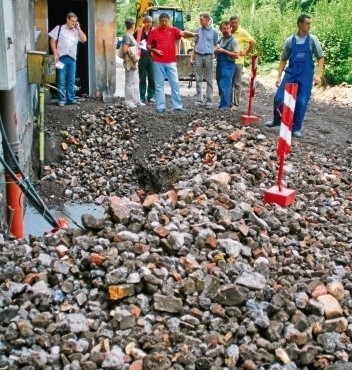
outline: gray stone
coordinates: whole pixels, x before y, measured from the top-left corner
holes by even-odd
[[[308,344],[307,345],[303,347],[300,353],[300,363],[303,365],[308,365],[313,364],[318,354],[319,354],[323,351],[322,350],[319,346],[315,346]]]
[[[250,211],[252,212],[249,212],[249,218],[252,223],[258,226],[263,229],[268,230],[270,230],[270,228],[268,224],[263,220],[257,216],[256,216],[254,212]]]
[[[118,284],[126,282],[126,280],[129,272],[127,268],[128,267],[122,266],[118,268],[117,268],[106,274],[106,283],[109,285]]]
[[[297,308],[302,309],[306,308],[307,304],[309,300],[309,299],[308,295],[304,292],[299,292],[295,294],[295,303],[297,307]]]
[[[87,318],[82,314],[69,314],[66,316],[70,329],[71,333],[79,333],[88,331],[89,329]]]
[[[256,312],[256,316],[254,320],[254,323],[259,327],[262,329],[266,329],[267,328],[270,326],[270,321],[266,313],[261,310],[260,310]]]
[[[345,340],[346,337],[341,334],[337,333],[326,333],[318,335],[317,339],[317,343],[321,345],[323,349],[326,353],[330,353],[332,354],[339,350],[343,350],[346,349],[346,345]]]
[[[123,369],[124,359],[124,353],[120,347],[118,346],[113,346],[110,352],[108,353],[101,366],[104,369],[117,369],[115,370]]]
[[[32,289],[33,294],[40,294],[48,296],[51,296],[52,294],[52,289],[48,287],[48,285],[45,281],[41,280],[34,284],[31,289]]]
[[[306,309],[309,313],[317,315],[324,315],[324,309],[323,305],[319,302],[315,300],[311,299],[310,298],[307,304]]]
[[[114,320],[119,324],[119,329],[121,330],[125,330],[134,326],[136,321],[135,317],[127,310],[125,309],[117,309],[114,316]]]
[[[242,304],[245,300],[245,296],[236,285],[230,284],[231,285],[220,286],[220,287],[217,293],[214,298],[215,301],[225,306],[229,306],[238,305]]]
[[[143,358],[143,370],[167,370],[171,369],[171,362],[168,358],[166,354],[166,353],[155,352],[148,355]]]
[[[181,312],[183,306],[182,299],[171,296],[166,296],[158,294],[154,294],[154,302],[153,306],[155,310],[160,311],[166,312],[173,313]]]
[[[66,261],[62,260],[58,260],[54,262],[53,267],[54,272],[64,274],[62,275],[66,275],[69,273],[71,266],[71,264]]]
[[[128,231],[122,231],[118,233],[118,236],[124,241],[131,241],[133,243],[138,243],[139,241],[139,236],[136,234],[132,232]]]
[[[94,216],[90,214],[83,214],[81,217],[81,221],[84,228],[91,230],[100,230],[104,229],[104,219],[99,219]]]
[[[234,368],[234,367],[237,363],[239,359],[240,355],[239,347],[235,344],[230,344],[225,350],[224,357],[225,355],[225,362],[226,366],[230,369]]]
[[[167,239],[170,244],[172,248],[172,249],[177,251],[181,249],[183,246],[185,242],[184,236],[183,234],[176,231],[171,231],[167,238]]]
[[[224,239],[218,239],[218,249],[220,250],[224,250],[226,254],[230,257],[235,258],[240,254],[242,248],[242,244],[238,242],[228,238]]]
[[[245,271],[236,279],[236,284],[244,286],[252,290],[260,290],[265,288],[266,282],[265,277],[260,274],[255,272]]]

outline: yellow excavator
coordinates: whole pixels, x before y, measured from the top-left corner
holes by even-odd
[[[155,2],[151,0],[136,0],[136,28],[142,27],[143,23],[143,18],[146,14],[153,18],[153,24],[155,27],[158,23],[160,14],[165,12],[169,14],[171,23],[175,27],[184,30],[184,20],[189,21],[190,17],[189,13],[185,16],[182,8],[178,7],[160,6],[155,4]],[[193,47],[189,39],[182,38],[176,46],[177,54],[177,63],[179,80],[183,80],[190,81],[194,80],[194,73],[193,68],[190,63],[190,55]]]

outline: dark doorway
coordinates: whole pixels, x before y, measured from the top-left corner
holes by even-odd
[[[79,22],[82,29],[89,40],[88,29],[88,4],[87,0],[68,0],[64,1],[60,0],[48,0],[48,33],[57,25],[62,25],[66,23],[66,16],[70,11],[75,13],[78,17]],[[88,44],[87,42],[83,44],[79,43],[77,53],[77,59],[76,74],[78,90],[76,94],[80,96],[84,95],[88,95],[89,91],[88,64]]]

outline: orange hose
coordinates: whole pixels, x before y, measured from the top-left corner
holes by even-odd
[[[11,211],[12,215],[8,214],[8,222],[11,234],[17,239],[20,239],[24,237],[24,215],[23,200],[22,191],[15,181],[12,178],[9,174],[5,174],[6,184],[6,192],[7,208]],[[15,174],[19,180],[23,180],[21,174]]]

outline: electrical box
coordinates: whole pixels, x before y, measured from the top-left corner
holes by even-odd
[[[50,84],[55,84],[56,80],[56,70],[54,56],[52,55],[48,55],[47,52],[39,51],[28,51],[27,54],[28,81],[28,83],[39,84],[45,83]]]
[[[15,85],[16,81],[16,69],[14,47],[14,40],[13,17],[13,9],[12,0],[0,0],[0,90],[8,90],[12,89]]]

